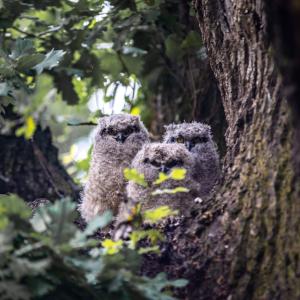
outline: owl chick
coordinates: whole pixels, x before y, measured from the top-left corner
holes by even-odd
[[[195,159],[195,168],[193,172],[193,178],[201,183],[201,191],[199,196],[202,197],[208,196],[218,181],[220,176],[220,166],[219,157],[216,146],[212,138],[211,127],[205,124],[196,122],[189,123],[173,124],[165,126],[166,131],[164,137],[164,143],[176,143],[183,144],[194,157]]]
[[[124,201],[126,184],[123,173],[124,168],[130,166],[132,159],[145,143],[149,142],[149,136],[147,131],[139,117],[126,114],[119,114],[101,118],[98,125],[92,155],[91,163],[87,183],[84,189],[82,202],[79,209],[84,220],[88,221],[97,215],[101,214],[107,210],[112,210],[113,214],[117,213],[120,203]]]
[[[177,209],[182,213],[186,210],[189,205],[199,194],[201,187],[199,183],[192,178],[192,171],[194,168],[195,161],[193,156],[183,145],[175,144],[152,143],[144,145],[142,149],[137,154],[132,163],[131,167],[137,170],[139,173],[144,174],[145,180],[148,186],[146,187],[140,185],[132,181],[129,182],[127,186],[127,192],[129,203],[125,205],[122,205],[118,219],[123,220],[124,216],[132,205],[138,202],[142,203],[142,210],[156,208],[163,205],[167,205],[173,209]],[[160,173],[170,174],[173,168],[184,168],[186,171],[186,175],[184,179],[179,181],[180,180],[169,179],[160,184],[156,184],[155,181],[158,177]],[[189,192],[180,192],[173,194],[163,194],[153,195],[154,191],[167,189],[172,190],[179,186],[187,188]]]

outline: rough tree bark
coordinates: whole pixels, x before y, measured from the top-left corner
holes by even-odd
[[[53,201],[62,197],[68,196],[75,200],[79,199],[79,189],[75,184],[72,179],[67,173],[58,160],[58,150],[53,146],[52,142],[51,133],[49,129],[42,130],[39,126],[32,139],[28,140],[22,137],[17,137],[14,135],[0,135],[0,158],[0,194],[13,193],[17,194],[27,202],[31,202],[43,198]]]
[[[232,1],[228,0],[195,0],[195,6],[203,38],[206,46],[211,67],[218,83],[228,124],[226,135],[227,151],[224,161],[224,175],[223,182],[217,194],[208,201],[202,204],[200,209],[191,212],[191,216],[179,225],[167,228],[168,241],[159,264],[172,276],[181,276],[190,280],[189,286],[179,297],[189,299],[300,299],[300,193],[299,174],[293,164],[293,144],[299,143],[292,138],[297,130],[291,118],[293,106],[289,107],[283,92],[284,86],[273,57],[267,25],[270,16],[266,14],[266,6],[263,0]],[[152,260],[152,271],[158,269]],[[146,263],[145,272],[149,271],[150,264]]]

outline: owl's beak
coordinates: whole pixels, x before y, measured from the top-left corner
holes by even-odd
[[[188,150],[191,151],[191,150],[194,146],[194,144],[190,141],[185,141],[185,145]]]
[[[126,141],[127,136],[126,136],[121,132],[120,132],[116,135],[115,140],[118,142],[124,143],[125,139]]]
[[[161,167],[159,169],[160,172],[167,174],[170,170],[171,169],[165,166],[166,165],[161,165]]]

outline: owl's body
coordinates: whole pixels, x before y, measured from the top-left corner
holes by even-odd
[[[166,132],[164,136],[164,143],[169,143],[171,144],[176,143],[183,144],[193,156],[195,160],[195,166],[193,172],[193,178],[201,184],[201,190],[199,196],[202,197],[208,196],[220,178],[220,166],[219,157],[216,146],[212,138],[211,130],[210,126],[202,123],[194,122],[190,123],[173,124],[166,126]]]
[[[142,210],[151,209],[156,208],[163,205],[167,205],[173,209],[178,209],[182,214],[198,195],[201,188],[199,183],[194,180],[192,176],[192,172],[195,162],[193,157],[183,145],[173,144],[172,145],[159,143],[150,144],[144,145],[133,160],[131,167],[135,169],[140,173],[144,174],[148,187],[144,187],[132,181],[129,182],[127,186],[127,194],[130,202],[122,207],[120,214],[122,216],[118,219],[121,219],[131,205],[138,202],[142,204]],[[184,180],[178,180],[170,179],[160,184],[154,184],[154,182],[158,177],[160,172],[168,174],[172,171],[173,168],[183,168],[187,171]],[[162,190],[167,189],[171,190],[179,186],[187,188],[189,192],[179,192],[175,194],[166,194],[152,195],[153,192],[158,189]]]
[[[129,167],[133,158],[145,143],[149,142],[148,132],[138,117],[126,114],[119,114],[101,118],[98,126],[93,149],[91,163],[87,183],[84,189],[82,202],[79,209],[83,218],[88,221],[97,215],[101,214],[107,210],[112,210],[113,214],[116,215],[121,202],[125,200],[125,188],[126,184],[123,173],[124,168]]]

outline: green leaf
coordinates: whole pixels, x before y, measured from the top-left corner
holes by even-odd
[[[76,204],[69,199],[65,198],[57,201],[52,205],[43,206],[38,208],[35,213],[34,217],[31,219],[31,223],[34,229],[38,232],[46,232],[51,239],[54,246],[59,246],[68,243],[71,239],[75,237],[76,231],[76,227],[73,223],[75,219],[76,215],[75,208]]]
[[[169,179],[170,178],[167,174],[160,172],[159,175],[158,179],[155,180],[154,183],[155,184],[157,185],[162,183]]]
[[[139,242],[144,239],[146,238],[150,241],[152,245],[156,246],[156,244],[158,241],[162,241],[164,238],[160,232],[158,230],[154,229],[151,229],[147,230],[134,230],[130,235],[130,240],[129,247],[132,249],[136,249]]]
[[[179,46],[181,42],[181,40],[176,34],[172,34],[168,36],[165,41],[166,55],[172,60],[180,60],[183,54],[181,49]]]
[[[18,136],[25,135],[23,136],[27,139],[30,139],[33,135],[36,129],[36,124],[34,120],[31,116],[30,116],[26,118],[25,123],[22,127],[18,128],[15,133],[17,137]]]
[[[125,65],[127,70],[128,70],[130,74],[140,75],[141,72],[143,68],[143,62],[142,58],[138,57],[135,57],[127,55],[122,55],[122,59]]]
[[[190,31],[185,39],[182,41],[181,46],[182,49],[193,49],[198,50],[201,48],[202,44],[202,42],[201,37],[199,33],[195,31]]]
[[[105,253],[110,255],[115,254],[119,252],[123,245],[123,241],[122,240],[114,241],[110,239],[105,239],[101,244],[104,249],[105,249]]]
[[[159,246],[153,246],[151,247],[143,247],[138,250],[138,253],[141,254],[146,254],[152,252],[150,253],[155,253],[159,254],[160,253],[160,249]]]
[[[187,188],[183,187],[177,187],[173,189],[159,189],[155,190],[152,194],[153,196],[157,195],[166,194],[175,194],[181,192],[189,192],[189,190]]]
[[[12,66],[13,65],[0,65],[0,74],[5,78],[9,78],[13,77],[16,73]]]
[[[106,211],[106,212],[101,215],[102,216],[97,216],[90,221],[84,231],[84,235],[87,236],[92,235],[96,230],[101,229],[105,227],[112,221],[113,217],[112,212],[110,211]]]
[[[10,94],[11,90],[7,82],[2,82],[4,83],[0,83],[0,96],[6,96]]]
[[[14,215],[18,215],[20,217],[24,219],[28,219],[31,215],[31,212],[23,200],[16,195],[12,194],[8,195],[0,195],[0,218],[4,216],[8,216],[9,217]]]
[[[51,69],[59,64],[60,60],[61,60],[65,53],[64,51],[60,50],[55,50],[53,49],[45,55],[45,59],[33,68],[36,70],[37,74],[41,74],[42,73],[44,69]]]
[[[118,56],[114,53],[106,53],[101,56],[101,68],[113,76],[113,78],[118,78],[123,69],[122,64]]]
[[[151,223],[155,223],[162,220],[162,219],[178,214],[178,211],[173,210],[168,206],[162,206],[152,210],[147,210],[144,212],[144,216],[145,220],[151,222]]]
[[[188,280],[184,279],[176,279],[178,280],[170,281],[170,282],[173,287],[180,288],[184,287],[188,284]]]
[[[171,172],[170,177],[171,178],[175,180],[183,180],[185,178],[186,174],[187,171],[185,169],[181,168],[173,168]]]
[[[126,168],[124,170],[124,175],[127,180],[132,181],[142,186],[147,187],[148,185],[146,181],[145,180],[144,174],[140,174],[136,169],[132,169]]]
[[[17,64],[16,69],[19,71],[24,71],[32,69],[32,68],[40,63],[45,59],[45,55],[41,54],[33,54],[31,55],[25,55],[19,58]]]
[[[12,50],[11,55],[10,53],[10,58],[15,60],[27,54],[32,54],[35,50],[33,45],[33,41],[29,39],[17,39]]]
[[[186,174],[186,170],[182,168],[173,168],[170,174],[168,175],[164,173],[160,172],[159,175],[158,179],[155,180],[154,183],[155,184],[157,185],[162,183],[170,179],[178,180],[182,180],[185,178]]]

